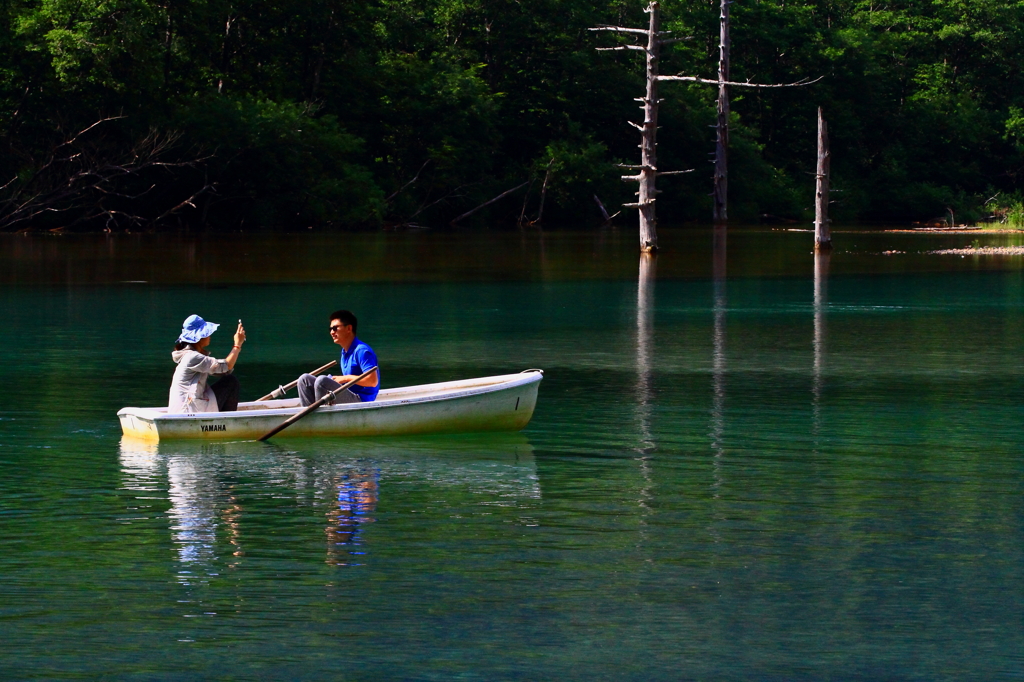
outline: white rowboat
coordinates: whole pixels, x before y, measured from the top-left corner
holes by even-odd
[[[543,372],[539,370],[526,370],[521,373],[381,390],[375,401],[321,407],[283,431],[275,437],[365,436],[492,431],[516,431],[525,427],[532,417]],[[298,398],[239,403],[238,411],[194,414],[167,414],[167,408],[124,408],[117,412],[124,435],[154,441],[170,439],[217,440],[245,440],[258,438],[301,410]]]

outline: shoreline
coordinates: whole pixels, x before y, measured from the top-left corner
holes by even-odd
[[[1024,232],[1024,229],[1018,228],[995,228],[958,226],[960,227],[949,228],[931,227],[886,229],[881,231],[888,233],[926,233],[933,234],[937,233],[950,234],[966,234],[987,233],[997,234],[998,233],[1019,233]]]
[[[923,253],[931,255],[958,255],[962,256],[967,255],[1024,255],[1024,246],[1005,246],[1001,247],[968,247],[927,251]]]

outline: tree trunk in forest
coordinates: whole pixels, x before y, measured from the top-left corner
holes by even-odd
[[[218,80],[217,89],[218,94],[222,94],[228,69],[230,56],[229,51],[229,41],[233,22],[236,18],[229,13],[225,21],[225,27],[221,49],[221,53],[220,76]]]
[[[827,124],[823,118],[822,109],[818,107],[818,145],[816,179],[815,223],[815,251],[826,251],[831,249],[831,240],[828,214],[829,196],[830,155],[827,128]]]
[[[538,225],[542,220],[546,196],[546,190],[551,174],[551,168],[555,159],[553,157],[549,162],[542,185],[541,192],[540,201],[537,218],[533,223]]]
[[[729,9],[730,0],[721,0],[720,8],[720,34],[718,80],[717,119],[713,187],[713,219],[715,223],[727,222],[728,171],[727,167],[729,102],[727,83],[729,79],[730,58]]]
[[[173,39],[173,32],[174,28],[172,15],[169,6],[167,10],[164,49],[163,80],[164,96],[167,97],[170,90],[170,79]]]

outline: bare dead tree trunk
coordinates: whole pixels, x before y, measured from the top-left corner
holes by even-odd
[[[829,196],[830,155],[827,125],[823,117],[822,110],[819,106],[818,111],[818,145],[816,179],[815,224],[815,251],[826,251],[831,249],[831,240],[828,214]]]
[[[730,0],[721,0],[720,8],[720,33],[718,79],[717,119],[713,187],[713,218],[716,223],[727,222],[727,200],[728,190],[727,155],[729,140],[728,120],[729,116],[729,101],[727,84],[729,80],[730,58],[729,13]]]
[[[826,314],[827,310],[827,283],[831,253],[828,249],[815,251],[814,258],[814,294],[813,303],[814,307],[813,362],[813,377],[812,390],[813,434],[816,438],[821,433],[821,403],[827,346]]]
[[[718,115],[714,179],[714,219],[717,224],[727,220],[727,154],[729,139],[728,121],[729,115],[728,86],[760,88],[773,88],[809,85],[819,80],[804,80],[787,84],[736,83],[729,81],[730,57],[729,22],[729,5],[732,0],[721,0],[720,25],[719,67],[717,80],[691,76],[662,76],[658,74],[659,51],[662,46],[689,38],[662,38],[668,31],[659,31],[659,2],[651,2],[645,11],[650,14],[649,29],[628,28],[615,26],[600,26],[589,30],[644,35],[647,39],[647,45],[625,45],[597,50],[636,50],[645,52],[647,60],[646,80],[647,84],[646,97],[636,100],[643,103],[644,125],[629,122],[642,132],[642,157],[640,165],[619,165],[624,168],[638,169],[637,175],[623,176],[622,180],[639,182],[638,202],[623,205],[640,209],[640,230],[641,252],[653,252],[657,250],[655,207],[656,194],[655,181],[657,176],[692,172],[692,169],[684,171],[658,171],[656,164],[656,143],[658,108],[658,81],[683,81],[717,85],[719,89],[717,109]]]
[[[659,4],[652,1],[647,10],[650,16],[646,57],[646,94],[643,100],[644,117],[641,147],[641,166],[639,174],[639,188],[638,195],[640,242],[641,253],[656,253],[657,247],[655,203],[657,191],[655,186],[657,165],[656,144],[658,109],[659,102],[657,77],[660,42],[658,38],[659,18]]]
[[[641,162],[639,166],[619,166],[638,170],[637,175],[623,176],[621,180],[639,182],[638,201],[623,206],[639,208],[640,250],[645,253],[656,253],[657,246],[655,200],[659,192],[656,188],[656,178],[660,175],[684,173],[689,171],[675,171],[659,172],[657,168],[656,145],[659,98],[658,93],[658,60],[661,46],[678,40],[661,38],[666,32],[659,31],[659,2],[651,2],[645,11],[650,17],[648,30],[608,26],[589,29],[595,31],[603,30],[644,35],[647,39],[647,46],[628,45],[612,48],[597,48],[601,50],[640,50],[646,53],[646,96],[638,99],[643,105],[644,121],[642,125],[629,122],[641,131]]]
[[[713,218],[715,223],[725,223],[727,219],[728,187],[728,176],[727,157],[729,142],[729,117],[730,109],[728,88],[732,86],[756,88],[777,88],[809,85],[818,82],[821,78],[813,80],[803,79],[794,83],[782,84],[763,84],[748,82],[733,82],[729,80],[731,54],[730,39],[730,15],[729,6],[733,0],[720,0],[720,28],[719,59],[717,79],[708,79],[692,76],[657,76],[660,81],[684,81],[718,86],[716,137],[713,184]]]

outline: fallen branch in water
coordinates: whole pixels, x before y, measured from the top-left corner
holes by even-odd
[[[463,214],[450,221],[450,224],[454,226],[458,222],[476,213],[482,209],[490,205],[511,194],[530,183],[527,181],[519,185],[504,192],[490,200]]]

